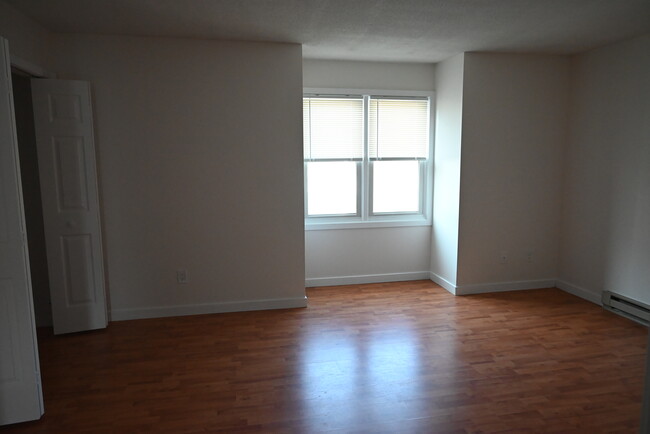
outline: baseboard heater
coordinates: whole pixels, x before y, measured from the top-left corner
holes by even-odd
[[[633,299],[608,291],[604,291],[602,297],[602,302],[604,308],[646,326],[650,326],[650,306]]]

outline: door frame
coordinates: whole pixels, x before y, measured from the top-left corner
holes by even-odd
[[[36,78],[55,78],[56,74],[49,71],[37,64],[35,64],[11,53],[9,53],[10,59],[10,65],[12,73],[21,75],[29,79]],[[23,190],[21,192],[23,204],[25,203]],[[49,324],[51,327],[51,313],[49,319]],[[25,230],[29,232],[30,228],[26,226]],[[50,292],[48,287],[48,300]],[[47,277],[49,281],[49,271]],[[33,292],[31,297],[34,297]],[[41,210],[41,217],[43,214]],[[20,142],[18,147],[20,148]]]
[[[23,59],[10,53],[10,59],[11,67],[15,68],[29,75],[33,78],[56,78],[56,74],[53,73],[38,65]]]

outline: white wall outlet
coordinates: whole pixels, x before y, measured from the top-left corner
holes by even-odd
[[[184,284],[188,282],[188,275],[187,270],[183,269],[179,269],[178,271],[177,269],[177,283],[182,284]]]
[[[532,263],[533,261],[533,253],[532,251],[528,251],[527,253],[526,251],[526,259],[528,263]]]
[[[508,252],[506,251],[501,251],[499,261],[500,259],[500,263],[504,264],[507,263],[508,259]]]

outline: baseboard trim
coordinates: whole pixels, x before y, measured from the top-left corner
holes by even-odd
[[[452,294],[455,295],[457,294],[456,289],[457,291],[457,287],[455,285],[444,278],[433,272],[429,272],[429,279],[440,286],[445,289]]]
[[[298,297],[294,298],[286,298],[254,300],[198,304],[158,307],[138,308],[112,309],[111,314],[111,321],[120,321],[138,319],[194,315],[217,313],[237,312],[294,308],[302,308],[307,307],[307,297]]]
[[[377,283],[405,281],[429,279],[429,271],[423,271],[421,272],[408,272],[396,273],[378,274],[364,275],[342,276],[318,278],[309,278],[305,279],[305,283],[306,287],[328,286],[333,286],[357,284]]]
[[[500,282],[481,284],[460,285],[456,287],[456,295],[467,295],[488,293],[536,289],[548,288],[552,288],[556,286],[556,279],[543,279],[541,280],[515,281],[507,282]]]
[[[602,306],[602,293],[598,293],[562,280],[557,280],[556,283],[557,288],[583,299],[591,302],[600,306]]]

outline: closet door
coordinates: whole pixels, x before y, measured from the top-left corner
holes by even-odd
[[[10,63],[8,42],[0,37],[0,425],[39,419],[43,413],[38,354],[33,307],[32,295],[24,217],[12,92]]]
[[[61,334],[103,328],[107,327],[107,320],[100,219],[92,114],[89,82],[49,79],[32,79],[32,92],[37,149],[41,187],[45,236],[50,286],[54,334]]]

